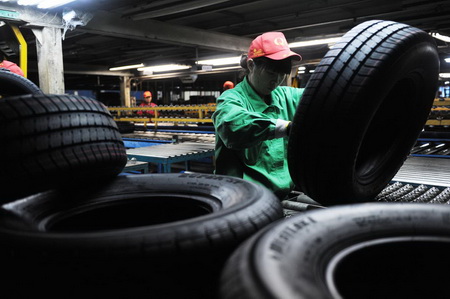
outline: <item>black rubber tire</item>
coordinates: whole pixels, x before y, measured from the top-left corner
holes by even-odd
[[[2,97],[9,96],[21,95],[30,94],[42,94],[43,92],[33,82],[26,78],[11,72],[10,70],[0,69],[0,94]]]
[[[126,122],[118,121],[120,122],[116,122],[116,123],[118,127],[119,131],[121,134],[134,133],[135,129],[135,123],[131,122]]]
[[[445,205],[415,204],[370,203],[338,206],[311,211],[296,215],[268,226],[242,244],[233,254],[227,262],[221,276],[220,294],[222,299],[307,298],[315,299],[344,298],[450,298],[450,290],[447,286],[446,272],[450,265],[450,259],[448,253],[450,249],[450,207]]]
[[[80,182],[112,177],[120,173],[127,162],[126,150],[116,124],[106,107],[98,101],[89,98],[70,95],[22,95],[24,96],[9,97],[0,99],[0,135],[2,139],[0,146],[0,180],[2,184],[0,191],[0,202],[4,202],[39,191],[58,187],[65,184],[74,185]]]
[[[295,184],[310,197],[324,205],[353,203],[373,200],[395,175],[403,163],[425,124],[433,103],[438,82],[439,58],[434,40],[429,34],[416,28],[403,24],[387,21],[368,21],[357,26],[348,32],[323,58],[308,82],[294,118],[288,144],[288,163],[291,176]]]
[[[79,190],[61,191],[49,191],[4,205],[0,212],[0,259],[3,271],[9,272],[2,293],[7,289],[22,293],[30,292],[42,295],[73,288],[71,297],[80,298],[88,290],[91,298],[212,298],[217,291],[217,281],[224,261],[240,243],[258,230],[283,216],[281,204],[272,192],[260,185],[232,177],[201,174],[145,174],[147,175],[120,176],[107,182]],[[30,283],[37,279],[50,281],[31,288]],[[46,289],[51,282],[52,288]],[[37,278],[32,273],[39,273]]]

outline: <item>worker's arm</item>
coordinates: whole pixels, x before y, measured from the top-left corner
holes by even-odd
[[[216,132],[228,148],[238,149],[251,147],[262,141],[272,139],[276,137],[275,133],[277,126],[277,119],[270,118],[263,113],[253,112],[248,110],[240,99],[228,98],[219,98],[218,101],[216,110],[212,117],[216,130]]]

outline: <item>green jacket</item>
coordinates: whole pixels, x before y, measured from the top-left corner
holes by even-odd
[[[287,148],[288,138],[275,138],[277,119],[292,120],[301,97],[303,93],[303,89],[284,86],[277,87],[272,93],[272,102],[269,106],[253,89],[246,78],[240,83],[235,88],[225,91],[217,100],[217,107],[212,117],[216,132],[216,143],[215,152],[216,166],[215,173],[218,174],[234,176],[262,184],[271,190],[281,199],[287,196],[294,186],[289,173],[287,161]]]

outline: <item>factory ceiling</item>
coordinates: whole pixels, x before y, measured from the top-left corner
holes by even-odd
[[[198,60],[212,57],[235,56],[245,52],[251,40],[261,33],[269,31],[282,31],[289,42],[309,40],[342,35],[356,25],[368,20],[390,20],[405,23],[422,29],[428,32],[437,32],[450,37],[450,1],[444,0],[307,0],[196,0],[78,0],[61,9],[54,9],[41,14],[47,18],[61,20],[61,16],[72,9],[83,24],[67,29],[62,43],[65,74],[69,82],[71,75],[80,78],[95,75],[104,77],[111,67],[141,63],[149,65],[175,63],[192,65]],[[313,64],[320,60],[328,50],[327,44],[293,49],[303,56],[303,64]],[[30,48],[29,61],[36,61],[36,55],[33,51],[35,39],[27,24],[20,24]],[[450,55],[450,49],[447,43],[437,40],[442,59]],[[448,68],[442,60],[441,69]],[[130,70],[135,75],[140,75],[136,70]]]

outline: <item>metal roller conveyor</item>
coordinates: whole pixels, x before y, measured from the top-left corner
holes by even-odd
[[[196,143],[186,142],[184,143],[155,145],[153,146],[136,148],[127,150],[127,154],[128,158],[136,158],[136,160],[154,163],[158,164],[158,172],[171,173],[171,164],[178,162],[186,162],[186,170],[189,170],[189,161],[196,160],[213,156],[215,145],[212,143]]]
[[[415,185],[423,185],[441,187],[450,187],[450,159],[442,159],[423,157],[414,157],[410,156],[391,181],[397,181],[403,183],[407,183]]]

